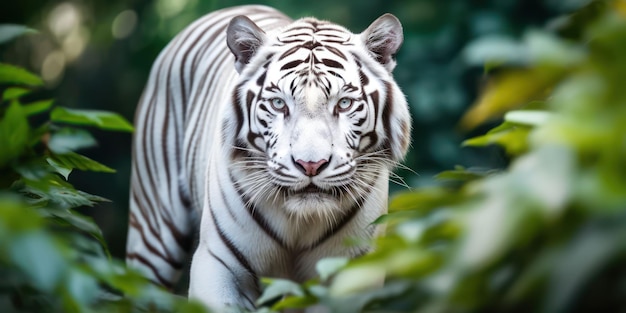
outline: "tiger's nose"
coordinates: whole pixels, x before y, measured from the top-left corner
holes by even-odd
[[[327,167],[329,163],[328,160],[324,159],[315,162],[313,161],[304,161],[300,159],[294,161],[294,163],[298,169],[306,175],[309,176],[315,176],[317,175]]]

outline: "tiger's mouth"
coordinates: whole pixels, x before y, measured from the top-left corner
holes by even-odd
[[[310,184],[303,188],[297,190],[293,190],[293,194],[299,195],[314,194],[323,194],[327,195],[332,196],[333,194],[332,190],[328,190],[321,188],[316,185],[312,183],[310,183]]]

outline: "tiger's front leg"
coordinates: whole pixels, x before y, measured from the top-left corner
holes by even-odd
[[[243,309],[252,310],[256,307],[254,304],[259,295],[259,289],[256,276],[240,265],[236,258],[227,253],[223,253],[221,250],[228,247],[219,247],[226,244],[222,242],[209,243],[201,241],[194,255],[191,266],[190,275],[193,279],[190,280],[189,292],[189,298],[198,300],[217,312],[239,312]]]

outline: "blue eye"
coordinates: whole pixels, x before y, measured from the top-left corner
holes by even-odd
[[[341,98],[337,103],[337,108],[339,112],[344,112],[349,110],[352,106],[354,102],[354,100],[350,98]]]
[[[283,99],[279,98],[274,98],[270,100],[272,108],[275,110],[279,111],[283,111],[285,109],[286,105],[285,101]]]

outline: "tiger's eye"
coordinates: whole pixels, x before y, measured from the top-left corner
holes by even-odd
[[[279,98],[274,98],[270,100],[272,108],[275,110],[279,111],[283,111],[285,109],[286,105],[285,101],[283,99]]]
[[[352,106],[354,102],[354,100],[350,98],[341,98],[337,103],[337,107],[339,112],[344,112],[349,110]]]

